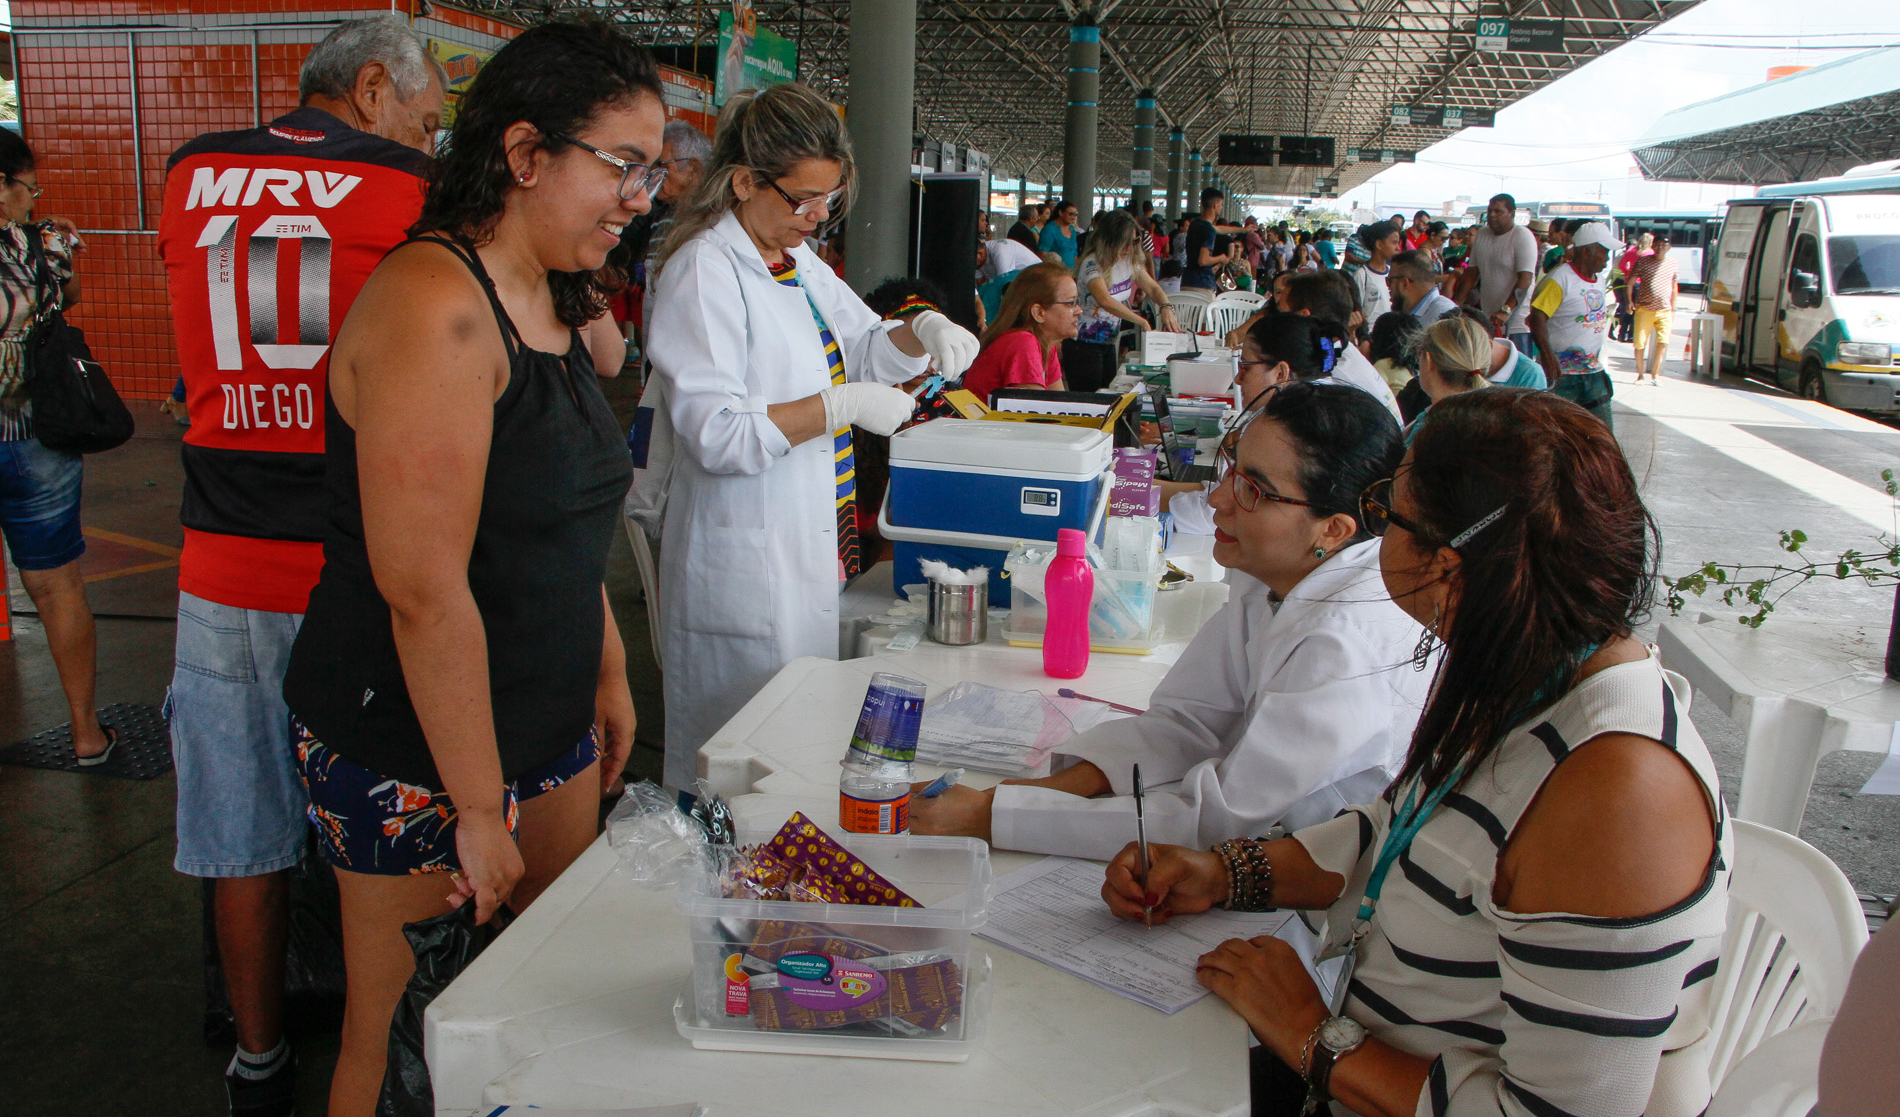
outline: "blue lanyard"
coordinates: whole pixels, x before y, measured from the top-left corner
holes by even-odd
[[[1408,850],[1413,840],[1461,776],[1464,767],[1461,763],[1442,783],[1427,795],[1422,803],[1417,802],[1419,782],[1416,778],[1408,790],[1402,807],[1394,814],[1392,823],[1378,853],[1355,919],[1355,941],[1366,933],[1382,891],[1383,883],[1393,863]]]

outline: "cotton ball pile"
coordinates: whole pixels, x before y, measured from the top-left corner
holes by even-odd
[[[990,575],[987,567],[979,566],[967,571],[959,571],[938,560],[924,559],[919,562],[923,573],[930,582],[948,585],[975,585],[987,583]]]

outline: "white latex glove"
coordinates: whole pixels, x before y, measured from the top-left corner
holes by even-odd
[[[978,338],[937,311],[924,311],[909,319],[909,324],[915,336],[935,363],[937,372],[950,379],[958,378],[976,359],[979,349]]]
[[[871,382],[849,382],[827,388],[820,393],[825,409],[827,431],[835,431],[851,425],[859,426],[877,435],[888,436],[911,417],[917,402],[901,389]]]

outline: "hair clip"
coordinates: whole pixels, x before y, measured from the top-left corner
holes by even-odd
[[[1333,338],[1323,336],[1318,339],[1323,352],[1322,372],[1328,374],[1333,371],[1337,358],[1338,344]]]
[[[1498,520],[1508,508],[1508,503],[1499,507],[1450,540],[1447,545],[1454,551],[1469,541],[1484,529]]]

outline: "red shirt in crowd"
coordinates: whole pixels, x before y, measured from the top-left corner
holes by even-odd
[[[986,404],[998,388],[1025,385],[1055,386],[1061,379],[1060,344],[1051,345],[1046,353],[1042,352],[1036,335],[1028,329],[1014,329],[1005,332],[984,348],[963,378],[962,385]]]

